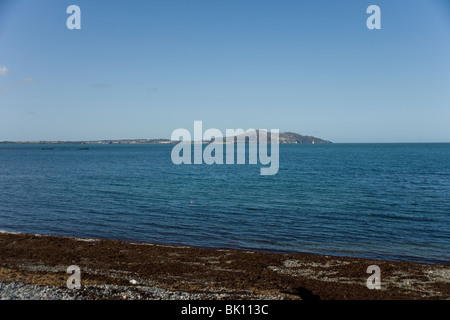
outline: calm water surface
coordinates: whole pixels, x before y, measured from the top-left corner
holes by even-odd
[[[260,176],[260,165],[174,165],[171,161],[171,145],[0,145],[0,230],[83,237],[108,238],[168,244],[178,244],[207,247],[251,248],[270,251],[307,252],[338,255],[431,262],[450,262],[450,144],[340,144],[318,145],[280,145],[280,170],[276,176]],[[85,146],[90,150],[78,150]]]

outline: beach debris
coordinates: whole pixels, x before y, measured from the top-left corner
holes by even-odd
[[[132,278],[129,282],[131,283],[129,284],[138,285],[139,283],[139,282],[133,279]]]

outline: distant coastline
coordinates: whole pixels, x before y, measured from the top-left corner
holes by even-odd
[[[45,140],[41,141],[0,141],[0,144],[89,144],[93,145],[118,144],[172,144],[179,143],[179,141],[175,141],[168,139],[109,139],[105,140],[96,140],[64,141],[49,141]],[[283,132],[279,134],[279,143],[288,144],[322,144],[333,143],[330,141],[315,137],[311,136],[304,136],[296,133],[288,132]],[[270,133],[268,133],[268,139],[270,142]],[[203,141],[203,143],[209,143],[212,141]]]

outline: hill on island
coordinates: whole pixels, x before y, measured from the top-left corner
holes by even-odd
[[[304,136],[296,133],[290,132],[282,132],[284,133],[280,133],[279,137],[280,143],[315,143],[313,144],[320,143],[333,143],[330,141],[321,139],[316,137],[310,136]]]
[[[316,144],[333,143],[330,141],[321,139],[316,137],[310,136],[304,136],[296,133],[290,132],[282,132],[280,133],[279,134],[279,143],[304,144]],[[271,133],[266,131],[267,135],[267,139],[269,143],[271,140]],[[255,130],[257,138],[258,140],[259,138],[259,134],[260,130]],[[242,135],[235,136],[235,142],[237,141],[238,137],[242,137],[246,135],[244,134]],[[204,142],[208,142],[210,141],[206,141]]]

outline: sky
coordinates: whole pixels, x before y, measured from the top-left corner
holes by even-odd
[[[234,129],[276,129],[310,135],[340,143],[355,142],[450,142],[450,0],[310,0],[172,0],[126,1],[0,0],[0,141],[81,140],[153,138],[169,138],[176,128],[185,128],[193,132],[194,120],[203,120],[203,128]],[[66,25],[68,5],[79,5],[81,12],[81,30],[69,30]],[[368,30],[366,8],[377,4],[381,10],[381,30]]]

